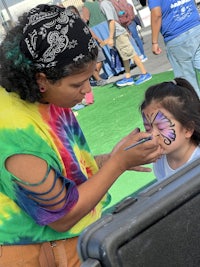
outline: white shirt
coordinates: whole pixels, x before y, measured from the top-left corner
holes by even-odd
[[[180,167],[176,169],[175,170],[170,167],[167,160],[166,155],[164,155],[154,163],[153,164],[153,170],[156,177],[158,181],[163,180],[167,177],[175,173],[176,171],[185,166],[190,162],[200,157],[200,146],[198,146],[194,151],[189,159],[185,164]]]

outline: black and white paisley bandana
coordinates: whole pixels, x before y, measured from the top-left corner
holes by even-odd
[[[91,34],[88,28],[81,18],[64,8],[54,5],[39,5],[30,10],[27,16],[27,23],[23,30],[23,39],[20,43],[20,51],[30,60],[31,60],[37,69],[51,68],[60,65],[66,65],[77,61],[90,53],[91,49],[95,47],[96,43]]]

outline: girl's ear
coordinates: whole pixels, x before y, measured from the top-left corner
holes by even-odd
[[[187,138],[191,138],[192,134],[193,135],[195,127],[194,122],[189,122],[186,128],[185,129],[185,137]]]
[[[194,132],[194,128],[186,128],[185,131],[185,137],[187,138],[191,138],[191,136],[192,136]]]

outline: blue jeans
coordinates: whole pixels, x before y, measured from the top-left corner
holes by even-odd
[[[137,26],[135,21],[132,21],[132,23],[128,25],[128,28],[131,34],[137,45],[140,50],[141,54],[145,56],[144,50],[143,43],[139,35],[138,36]]]
[[[197,74],[200,70],[200,25],[199,25],[181,34],[175,38],[165,43],[167,55],[173,69],[175,77],[180,77],[184,78],[189,81],[196,91],[200,98],[200,87]]]

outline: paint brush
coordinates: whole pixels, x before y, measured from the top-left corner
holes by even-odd
[[[152,136],[148,136],[150,137],[144,138],[133,144],[129,146],[124,149],[125,151],[130,149],[131,148],[132,148],[147,141],[152,140]]]

